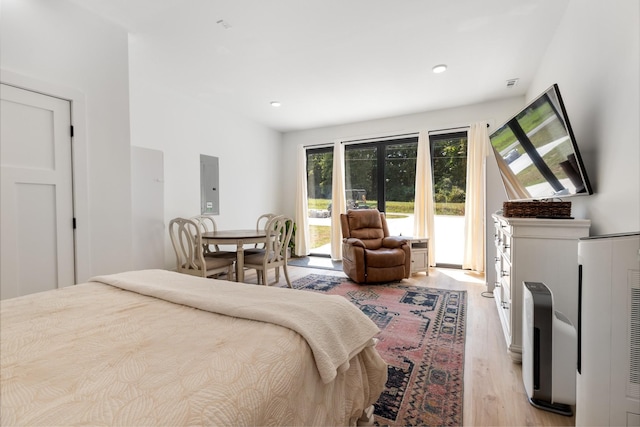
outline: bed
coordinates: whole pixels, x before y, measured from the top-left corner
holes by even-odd
[[[162,270],[145,270],[97,277],[83,284],[2,301],[0,315],[0,420],[2,425],[351,425],[372,422],[372,405],[382,392],[387,376],[387,367],[375,349],[376,325],[344,298],[291,289],[268,287],[195,277]]]

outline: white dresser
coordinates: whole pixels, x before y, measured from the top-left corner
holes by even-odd
[[[553,295],[555,309],[565,315],[575,327],[578,320],[578,239],[589,236],[590,220],[562,219],[509,218],[493,214],[495,226],[495,239],[496,254],[495,259],[496,279],[494,295],[509,354],[514,361],[521,362],[522,344],[522,315],[523,281],[542,282],[550,289]]]

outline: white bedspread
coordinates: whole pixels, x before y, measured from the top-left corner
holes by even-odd
[[[311,338],[315,351],[302,335],[290,328],[266,322],[213,313],[184,305],[188,299],[202,305],[204,300],[230,299],[234,311],[252,311],[257,301],[243,303],[242,289],[251,289],[255,295],[281,295],[281,302],[298,299],[298,294],[307,294],[315,303],[300,303],[311,319],[324,310],[325,302],[336,300],[308,292],[222,282],[164,272],[148,271],[101,279],[122,284],[133,278],[144,288],[156,283],[174,281],[187,292],[180,296],[173,285],[161,286],[162,291],[183,302],[171,302],[97,282],[92,282],[0,302],[0,424],[5,425],[106,425],[114,426],[169,425],[354,425],[363,410],[376,401],[386,383],[387,367],[373,346],[366,346],[345,364],[342,358],[362,345],[344,343],[321,355],[322,342],[333,340],[329,337]],[[324,369],[331,365],[334,373],[321,376],[315,361],[319,359]],[[293,306],[278,305],[285,315]],[[347,331],[328,322],[340,334]],[[308,325],[300,328],[309,331],[317,328]],[[334,376],[333,381],[325,382],[327,375]],[[312,325],[323,320],[310,320]]]

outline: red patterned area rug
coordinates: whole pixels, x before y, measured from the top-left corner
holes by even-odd
[[[399,426],[458,426],[462,424],[466,299],[466,291],[458,291],[411,286],[400,282],[378,285],[359,285],[346,278],[312,274],[292,282],[294,288],[341,295],[350,300],[375,322],[381,330],[378,337],[377,349],[388,365],[388,379],[385,389],[375,405],[374,414],[376,425]]]

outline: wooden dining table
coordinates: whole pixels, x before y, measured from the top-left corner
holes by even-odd
[[[206,232],[202,233],[202,238],[205,243],[212,245],[236,245],[237,258],[236,259],[236,281],[240,282],[244,281],[244,244],[261,243],[266,242],[267,236],[265,230],[247,229],[245,230],[220,230],[212,232]]]

